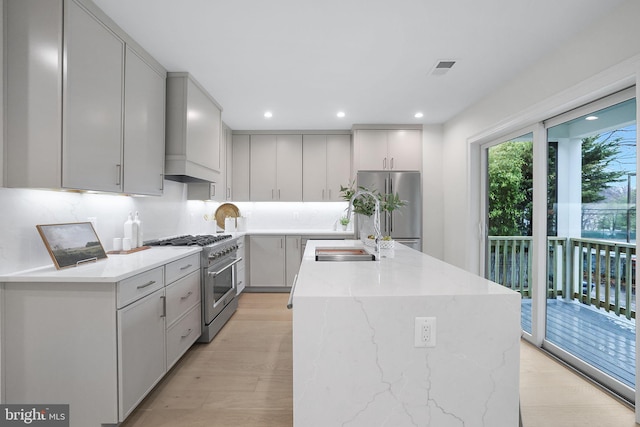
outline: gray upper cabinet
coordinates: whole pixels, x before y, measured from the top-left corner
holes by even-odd
[[[348,186],[351,175],[351,136],[346,134],[326,135],[303,135],[303,201],[342,201],[340,190],[341,185]]]
[[[65,10],[65,45],[66,59],[65,90],[63,100],[63,132],[62,161],[63,171],[62,186],[68,188],[117,192],[122,191],[122,133],[124,42],[82,8],[71,0]]]
[[[194,78],[187,73],[181,72],[172,72],[167,74],[167,96],[166,159],[166,165],[165,172],[168,178],[180,181],[202,180],[216,182],[220,180],[223,162],[221,155],[221,106],[202,87]]]
[[[354,134],[354,172],[361,170],[422,170],[422,132],[421,127],[417,128],[407,126],[404,130],[400,124],[396,126],[389,126],[389,129],[382,128],[368,129],[355,129]]]
[[[5,40],[5,133],[5,185],[9,187],[60,188],[62,184],[62,142],[61,129],[62,107],[62,42],[63,6],[62,1],[5,0],[4,18]],[[46,52],[47,64],[42,63],[41,52]]]
[[[250,154],[250,164],[251,168],[250,175],[250,201],[271,201],[278,200],[277,175],[277,135],[251,135]]]
[[[302,135],[291,134],[279,135],[265,134],[267,135],[251,135],[250,150],[250,201],[302,201]]]
[[[164,130],[164,82],[166,71],[146,53],[91,2],[84,0],[5,0],[5,54],[6,96],[5,185],[10,187],[61,188],[142,194],[162,194],[162,185]]]
[[[250,201],[250,135],[233,135],[232,137],[232,150],[231,185],[229,189],[229,193],[228,200],[241,201]]]
[[[161,195],[163,191],[165,152],[165,77],[153,68],[131,48],[127,47],[126,53],[125,82],[125,117],[124,126],[125,154],[123,170],[124,192],[136,194],[155,195]]]

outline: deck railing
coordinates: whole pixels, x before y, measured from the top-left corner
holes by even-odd
[[[523,298],[530,298],[530,273],[532,270],[532,260],[529,249],[533,239],[529,237],[499,236],[501,237],[489,237],[490,247],[490,253],[488,270],[490,279],[506,287],[521,293]]]
[[[635,318],[635,267],[636,253],[635,244],[612,242],[599,240],[558,237],[549,237],[547,251],[547,298],[561,297],[577,300],[588,305],[592,305],[628,318]],[[531,298],[530,278],[532,269],[531,249],[532,237],[496,236],[489,236],[490,250],[487,269],[490,279],[521,294],[523,298]]]

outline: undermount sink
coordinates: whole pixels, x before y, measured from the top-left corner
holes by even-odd
[[[320,247],[315,249],[315,261],[375,261],[375,256],[364,249],[360,248],[329,247],[328,247]]]

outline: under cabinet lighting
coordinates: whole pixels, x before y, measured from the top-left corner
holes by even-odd
[[[590,121],[596,120],[599,118],[596,116],[591,115],[593,116],[587,116],[585,119],[585,120]]]

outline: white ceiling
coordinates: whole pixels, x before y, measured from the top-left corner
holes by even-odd
[[[189,71],[224,108],[223,119],[233,130],[278,129],[350,129],[353,124],[412,123],[436,124],[445,122],[520,72],[582,29],[597,24],[598,19],[624,0],[252,0],[94,0],[107,14],[137,41],[169,71]],[[446,75],[434,76],[428,74],[439,60],[456,60],[454,67]],[[271,120],[263,117],[266,110],[274,112]],[[335,117],[339,109],[346,113],[345,119]],[[425,113],[422,119],[413,118],[416,111]]]

